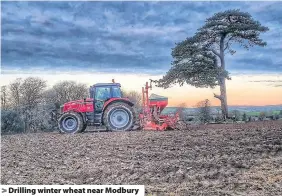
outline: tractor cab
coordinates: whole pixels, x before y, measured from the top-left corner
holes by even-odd
[[[118,83],[98,83],[90,87],[90,98],[92,98],[94,102],[94,112],[96,113],[100,113],[103,111],[104,103],[113,98],[120,98],[122,97],[121,88],[120,90],[121,85]]]
[[[121,98],[122,96],[122,94],[120,88],[121,87],[120,83],[98,83],[90,87],[90,98],[94,99],[95,100],[105,101],[111,98]]]
[[[98,83],[94,85],[90,86],[89,93],[91,98],[86,98],[82,100],[76,100],[65,103],[62,107],[58,120],[58,126],[61,132],[68,133],[72,133],[83,132],[87,126],[91,125],[98,126],[104,125],[108,131],[125,131],[129,130],[134,126],[135,120],[135,112],[133,108],[133,103],[127,98],[123,98],[120,87],[121,87],[120,83],[115,83],[113,79],[113,83]]]

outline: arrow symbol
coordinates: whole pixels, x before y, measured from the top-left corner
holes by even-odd
[[[2,188],[2,193],[8,192],[7,191],[7,189]]]

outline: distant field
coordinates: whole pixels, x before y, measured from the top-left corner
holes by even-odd
[[[251,116],[259,116],[261,112],[247,112],[246,115]],[[270,113],[273,115],[276,114],[280,114],[280,111],[276,110],[277,111],[267,112],[267,114],[271,114]]]
[[[265,112],[268,114],[266,115],[273,114],[280,114],[280,110],[262,110],[264,109],[257,111],[246,111],[239,109],[233,107],[228,110],[231,112],[235,110],[238,110],[242,113],[240,114],[246,113],[247,116],[259,116],[261,112]],[[184,108],[185,112],[188,116],[194,116],[197,110],[196,108]],[[177,107],[166,107],[162,112],[162,114],[166,114],[175,112],[177,109]],[[213,114],[217,114],[217,110],[213,107],[211,109]]]

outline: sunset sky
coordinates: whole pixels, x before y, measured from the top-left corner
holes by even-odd
[[[48,81],[49,87],[61,80],[73,80],[91,85],[98,82],[110,82],[112,78],[121,83],[125,89],[141,91],[142,86],[150,79],[158,79],[169,70],[172,59],[171,50],[176,44],[189,36],[193,36],[197,29],[203,25],[206,19],[219,11],[230,9],[240,9],[248,12],[263,25],[269,27],[269,31],[260,37],[267,42],[267,46],[263,48],[257,47],[252,48],[248,51],[235,45],[236,55],[226,55],[227,70],[231,73],[232,80],[227,82],[228,105],[261,105],[282,104],[282,2],[207,2],[1,2],[1,85],[6,85],[18,77],[38,76]],[[153,88],[152,92],[169,97],[169,106],[175,106],[183,102],[190,106],[194,106],[197,102],[207,98],[211,100],[213,105],[218,105],[218,101],[213,98],[213,92],[218,93],[219,89],[198,89],[187,85],[180,87],[176,85],[168,89]]]

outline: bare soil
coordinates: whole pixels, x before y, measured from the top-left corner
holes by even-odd
[[[257,122],[244,124],[192,126],[187,130],[158,132],[147,131],[89,133],[70,135],[55,133],[42,133],[2,136],[1,151],[1,184],[138,184],[145,185],[147,195],[252,195],[256,196],[263,195],[282,195],[282,121],[270,122]]]

